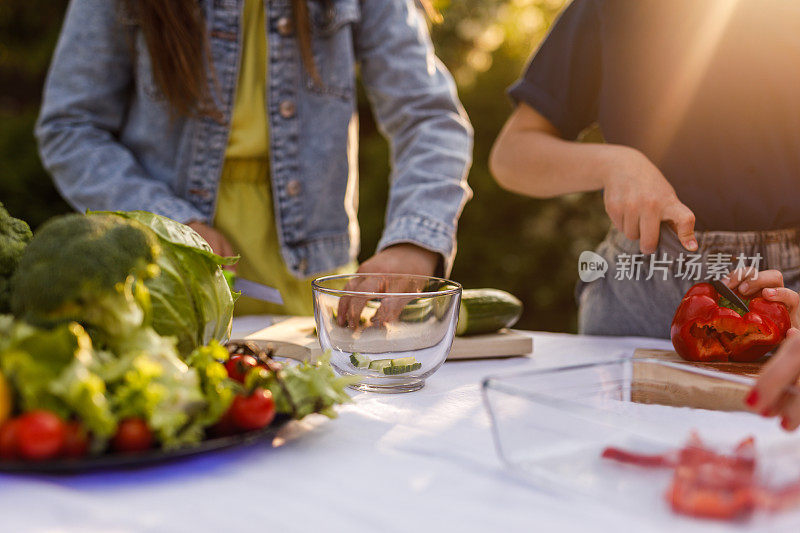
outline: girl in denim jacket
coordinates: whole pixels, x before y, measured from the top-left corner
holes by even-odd
[[[359,72],[379,126],[390,142],[392,158],[391,186],[383,235],[377,253],[357,268],[362,272],[449,273],[454,256],[457,219],[471,192],[466,183],[473,135],[449,74],[434,55],[425,20],[414,0],[71,0],[46,84],[44,100],[36,131],[42,159],[62,194],[78,210],[148,210],[188,224],[205,237],[216,253],[241,256],[238,274],[278,288],[284,296],[284,307],[241,299],[239,313],[310,313],[309,278],[322,273],[354,269],[360,241],[356,215],[358,199],[356,76]]]

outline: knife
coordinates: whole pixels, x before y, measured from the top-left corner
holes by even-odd
[[[228,270],[224,270],[223,272],[229,284],[235,292],[237,291],[248,297],[275,304],[283,305],[283,300],[279,290],[269,286],[240,277]]]
[[[723,297],[746,312],[748,312],[749,308],[747,304],[734,292],[724,283],[718,279],[711,280],[713,286],[718,292]]]

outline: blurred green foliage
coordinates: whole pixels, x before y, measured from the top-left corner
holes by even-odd
[[[466,287],[496,287],[510,291],[522,299],[527,307],[518,327],[544,330],[575,331],[576,309],[573,294],[579,252],[595,247],[609,226],[599,194],[571,195],[550,201],[523,198],[501,190],[490,176],[487,163],[491,146],[512,108],[504,90],[518,77],[527,60],[563,6],[565,0],[439,0],[435,3],[444,15],[444,22],[431,28],[438,55],[454,74],[463,103],[475,129],[474,161],[469,180],[476,196],[466,207],[459,229],[459,250],[452,276]],[[13,215],[26,219],[34,228],[52,215],[70,210],[54,188],[39,161],[32,132],[39,105],[43,80],[67,0],[3,0],[0,4],[0,199]],[[378,132],[362,93],[359,102],[361,121],[361,206],[359,215],[362,231],[362,260],[373,253],[382,230],[388,184],[388,147]]]
[[[62,0],[1,0],[0,5],[0,199],[12,215],[27,220],[33,229],[52,215],[69,211],[69,207],[60,197],[40,164],[33,135],[33,125],[37,115],[43,82],[67,2]]]

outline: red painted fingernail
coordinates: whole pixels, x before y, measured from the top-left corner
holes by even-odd
[[[786,430],[790,429],[789,428],[789,420],[787,417],[783,417],[781,421],[781,427]]]
[[[768,417],[773,416],[769,408],[762,410],[760,414],[763,417]]]
[[[758,402],[758,392],[756,389],[752,389],[746,397],[744,401],[747,405],[752,407],[753,406]]]

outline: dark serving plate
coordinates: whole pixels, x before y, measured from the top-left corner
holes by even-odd
[[[286,415],[278,415],[267,428],[229,436],[210,438],[194,445],[168,450],[154,449],[144,452],[123,454],[119,453],[108,453],[76,459],[59,459],[44,461],[10,461],[0,460],[0,473],[61,474],[76,474],[99,470],[141,468],[236,446],[245,445],[273,439],[280,428],[291,419]]]

